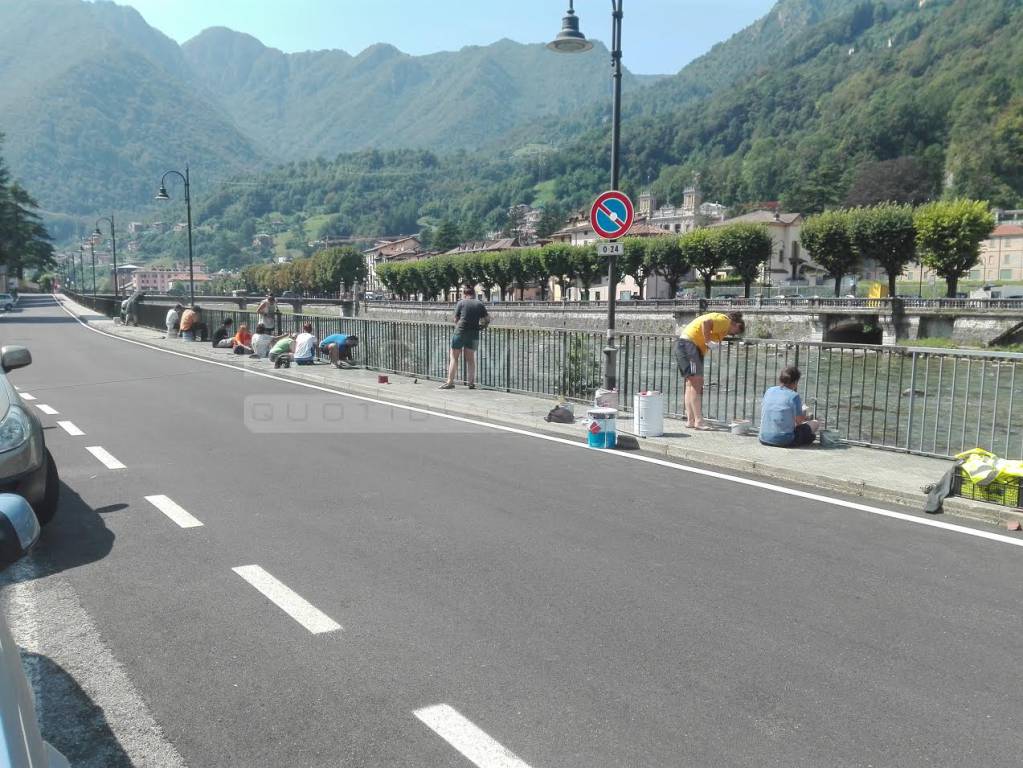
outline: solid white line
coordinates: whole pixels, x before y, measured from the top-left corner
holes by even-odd
[[[165,495],[152,495],[144,498],[174,522],[182,528],[202,527],[203,523],[185,510],[179,505]]]
[[[85,449],[89,452],[109,469],[113,470],[126,468],[124,464],[119,461],[103,448],[98,446],[92,446]]]
[[[313,634],[327,633],[341,629],[340,625],[274,577],[258,565],[248,565],[231,569],[244,579],[271,601]]]
[[[81,429],[76,426],[72,421],[59,421],[56,423],[71,436],[81,436],[85,434]]]
[[[21,391],[20,396],[24,401],[32,401],[36,400],[35,396]]]
[[[37,408],[44,413],[48,415],[57,415],[59,412],[52,407],[46,404],[37,404]]]
[[[258,376],[297,386],[392,408],[537,439],[588,451],[596,460],[618,460],[633,461],[660,466],[678,471],[712,478],[839,507],[858,511],[923,526],[1023,547],[1023,539],[879,508],[868,505],[785,487],[766,482],[677,463],[653,457],[618,451],[593,451],[587,447],[586,443],[527,430],[434,411],[424,408],[400,404],[337,390],[264,372],[240,368],[236,365],[197,357],[111,334],[90,326],[61,303],[60,307],[83,327],[99,335],[167,354],[226,368],[252,376]]]
[[[530,768],[527,764],[480,729],[449,705],[439,704],[414,711],[415,716],[430,728],[471,762],[479,768]]]

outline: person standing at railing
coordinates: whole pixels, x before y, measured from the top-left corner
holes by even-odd
[[[456,330],[452,337],[447,380],[439,389],[453,389],[459,362],[464,352],[466,367],[466,383],[469,389],[475,389],[476,361],[475,353],[478,347],[480,331],[489,321],[489,315],[485,305],[475,297],[474,287],[466,285],[463,290],[463,298],[456,306],[454,320]]]
[[[183,305],[178,303],[167,312],[165,319],[165,324],[167,331],[167,339],[177,338],[181,318],[181,314],[183,310]]]
[[[271,336],[276,326],[276,318],[278,311],[278,307],[273,292],[268,292],[266,298],[261,302],[256,311],[260,315],[262,324]]]
[[[704,357],[713,349],[717,349],[726,337],[741,335],[745,330],[745,324],[741,313],[735,312],[729,314],[709,313],[698,316],[683,329],[676,347],[675,354],[679,371],[685,382],[684,405],[688,427],[701,430],[707,429],[702,414],[702,398],[704,387]]]

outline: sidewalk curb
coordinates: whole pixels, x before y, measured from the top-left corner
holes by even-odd
[[[811,490],[824,490],[850,497],[902,506],[919,513],[927,496],[922,492],[876,486],[863,479],[847,479],[793,471],[789,468],[671,444],[648,443],[645,447],[643,438],[639,438],[641,453],[702,465],[709,468],[737,471],[760,478],[792,484]],[[533,409],[518,412],[514,420],[505,412],[489,407],[474,407],[470,402],[450,400],[440,405],[397,394],[386,384],[364,385],[295,368],[273,370],[273,375],[326,387],[342,393],[369,397],[401,406],[427,409],[451,416],[482,419],[506,426],[516,427],[584,443],[577,425],[555,425],[545,421],[546,410],[538,413]],[[1023,521],[1023,511],[951,497],[944,501],[944,515],[1002,527],[1012,521]],[[110,324],[110,329],[97,327],[96,313],[63,297],[60,302],[81,321],[101,332],[117,338],[130,338],[127,334],[117,333],[119,326],[106,318],[101,322]],[[244,360],[172,348],[172,352],[200,360],[210,360],[243,371],[248,370]],[[170,348],[159,344],[130,339],[158,350]]]

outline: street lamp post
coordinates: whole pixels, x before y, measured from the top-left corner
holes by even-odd
[[[79,254],[80,278],[80,284],[77,288],[79,292],[84,293],[85,289],[84,253],[84,244],[80,244]]]
[[[159,191],[156,196],[157,200],[166,201],[171,200],[164,183],[168,175],[176,175],[181,178],[184,184],[184,195],[186,204],[189,268],[189,286],[190,304],[194,305],[193,243],[190,195],[189,168],[187,164],[183,173],[173,170],[165,172],[162,178]]]
[[[95,301],[97,297],[96,267],[95,260],[94,243],[91,239],[89,240],[91,260],[93,296]]]
[[[115,300],[119,298],[118,279],[116,252],[116,242],[114,216],[112,213],[110,217],[101,217],[96,222],[96,227],[94,235],[97,239],[103,236],[99,228],[100,221],[109,223],[110,227],[111,244],[113,267],[113,283]]]
[[[613,87],[612,104],[611,183],[611,190],[619,190],[622,62],[622,39],[623,0],[612,0],[611,62]],[[616,256],[612,253],[608,258],[608,279],[609,287],[607,321],[607,345],[604,351],[605,357],[604,388],[608,390],[616,389],[616,364],[615,327],[617,272]],[[562,53],[575,53],[589,51],[593,46],[580,31],[578,18],[575,14],[573,0],[569,0],[569,8],[563,19],[561,30],[555,39],[546,46],[550,49]]]

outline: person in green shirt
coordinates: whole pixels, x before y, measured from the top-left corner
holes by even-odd
[[[274,368],[286,367],[290,367],[290,358],[294,350],[295,334],[288,334],[278,337],[276,337],[269,353],[269,360],[274,363]]]

